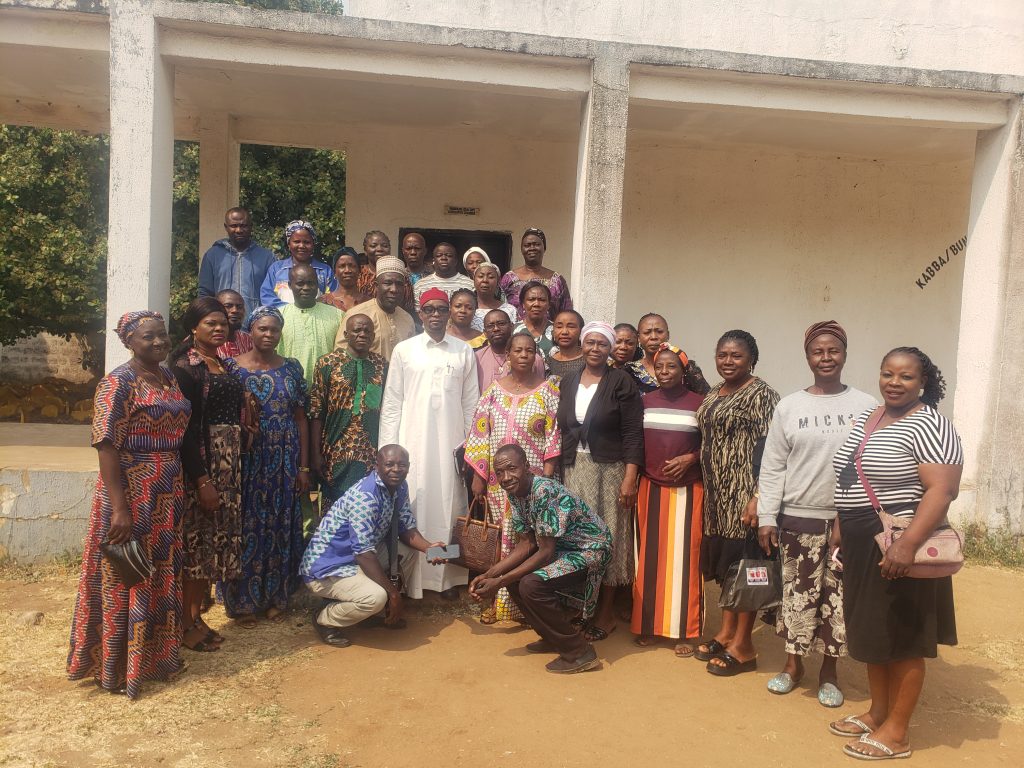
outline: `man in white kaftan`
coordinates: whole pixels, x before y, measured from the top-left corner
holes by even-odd
[[[438,289],[431,289],[421,295],[419,312],[425,332],[397,344],[392,355],[386,381],[381,414],[379,445],[399,444],[409,452],[411,465],[408,480],[410,499],[421,533],[430,541],[451,541],[452,527],[457,516],[465,514],[467,507],[467,492],[461,476],[456,469],[454,453],[465,441],[479,397],[475,353],[466,343],[446,333],[449,305],[447,294]],[[424,589],[442,592],[468,583],[468,571],[454,565],[432,566],[421,558],[406,585],[407,596],[420,599]]]

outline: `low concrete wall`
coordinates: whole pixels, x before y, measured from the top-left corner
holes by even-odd
[[[97,475],[95,471],[8,469],[0,469],[0,557],[28,563],[50,560],[66,553],[80,554],[88,524],[93,491]]]
[[[67,553],[80,555],[88,524],[93,492],[98,472],[97,453],[89,446],[90,428],[82,426],[3,423],[0,427],[0,558],[10,558],[22,563],[46,561]]]

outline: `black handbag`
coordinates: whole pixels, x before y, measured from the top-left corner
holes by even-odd
[[[776,549],[772,557],[766,557],[757,543],[756,538],[748,535],[744,548],[743,557],[731,565],[723,582],[718,607],[736,612],[748,612],[774,609],[782,604],[782,566]]]
[[[125,588],[131,588],[151,577],[154,569],[140,543],[134,538],[123,544],[111,544],[105,541],[100,544],[100,550],[116,572]]]

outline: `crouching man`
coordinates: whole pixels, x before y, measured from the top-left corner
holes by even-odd
[[[490,601],[501,587],[507,587],[509,594],[541,639],[526,645],[526,651],[533,653],[557,653],[558,657],[545,666],[553,673],[575,673],[597,668],[600,664],[594,649],[581,632],[581,622],[574,622],[562,602],[563,595],[582,598],[584,618],[592,615],[602,577],[611,555],[611,535],[605,523],[580,499],[555,480],[536,476],[530,472],[526,454],[519,445],[509,444],[499,449],[494,456],[493,469],[499,482],[511,499],[513,531],[521,538],[509,555],[470,583],[470,594],[477,600]]]
[[[340,631],[385,611],[384,626],[398,630],[406,625],[402,616],[401,573],[415,566],[414,556],[399,557],[398,542],[424,553],[432,546],[444,546],[446,542],[430,543],[419,533],[410,507],[407,477],[410,465],[408,452],[399,445],[386,445],[378,451],[375,470],[343,494],[322,519],[303,556],[300,572],[309,590],[327,601],[324,606],[313,611],[312,622],[323,642],[338,647],[348,647],[352,641]]]

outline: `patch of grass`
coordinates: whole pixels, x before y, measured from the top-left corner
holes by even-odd
[[[5,580],[32,583],[49,579],[64,579],[77,576],[81,566],[81,555],[65,551],[48,562],[36,563],[23,563],[12,557],[8,556],[0,557],[0,579]]]
[[[1024,536],[1012,532],[1004,528],[991,529],[980,523],[969,523],[962,528],[964,536],[964,553],[966,558],[973,563],[999,566],[1017,569],[1024,569]]]

